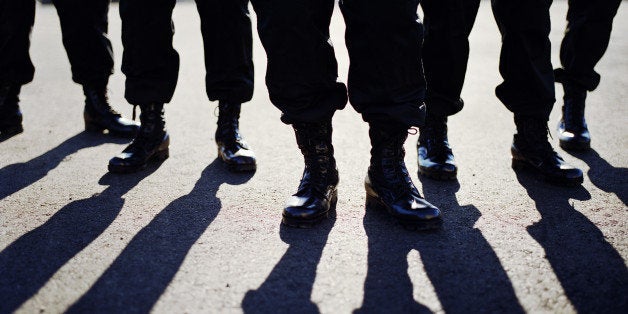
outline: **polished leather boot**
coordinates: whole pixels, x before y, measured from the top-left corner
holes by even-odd
[[[21,86],[16,87],[8,84],[2,84],[0,87],[0,138],[5,139],[20,133],[23,132],[22,121],[22,114],[19,107],[19,97],[18,97]]]
[[[413,183],[404,162],[405,151],[403,145],[407,137],[407,130],[403,129],[397,130],[371,125],[369,132],[372,146],[370,166],[365,180],[366,198],[366,209],[381,209],[385,210],[407,228],[421,230],[438,228],[442,222],[440,210],[428,202],[422,197]]]
[[[147,105],[140,105],[141,111],[140,116],[141,126],[133,142],[120,154],[110,160],[108,170],[114,173],[132,173],[146,168],[147,164],[151,162],[161,162],[169,157],[169,136],[165,128],[164,111],[163,104],[151,104]]]
[[[564,93],[564,104],[562,108],[562,117],[558,125],[559,141],[560,147],[566,150],[577,151],[582,151],[590,149],[590,143],[591,139],[585,119],[584,112],[585,111],[586,89],[573,83],[563,83]]]
[[[222,161],[226,164],[228,169],[235,172],[252,171],[256,170],[256,160],[254,152],[250,148],[247,143],[243,140],[239,131],[239,119],[241,104],[234,104],[221,101],[219,104],[219,112],[215,137],[218,148],[218,154]]]
[[[513,143],[511,147],[512,157],[512,167],[516,170],[528,170],[538,175],[543,179],[551,183],[570,186],[582,184],[583,180],[583,172],[579,169],[567,164],[553,149],[547,138],[548,133],[547,123],[545,119],[536,117],[526,116],[515,116],[515,122],[517,126],[517,134],[514,135]]]
[[[122,118],[120,114],[110,107],[106,93],[106,88],[93,88],[84,86],[84,93],[86,97],[84,112],[85,127],[87,131],[94,132],[102,132],[106,129],[110,135],[134,138],[140,128],[137,122]]]
[[[334,156],[334,151],[331,140],[332,132],[331,120],[320,123],[297,123],[293,124],[298,145],[304,157],[305,167],[298,190],[288,201],[282,215],[282,222],[286,225],[294,227],[308,228],[319,222],[334,212],[337,201],[337,186],[339,179]]]
[[[419,174],[431,178],[438,180],[455,180],[457,175],[457,167],[454,160],[454,156],[447,137],[447,117],[435,117],[431,118],[427,117],[425,126],[420,128],[420,135],[417,143],[418,155]]]

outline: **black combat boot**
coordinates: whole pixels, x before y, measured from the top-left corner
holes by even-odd
[[[141,111],[140,117],[141,125],[136,137],[130,145],[120,154],[110,160],[108,168],[110,172],[117,173],[129,173],[136,172],[145,168],[149,162],[161,162],[169,157],[169,136],[165,128],[164,111],[163,104],[151,104],[147,105],[140,105]]]
[[[457,175],[457,167],[455,163],[453,153],[448,141],[447,132],[447,117],[427,117],[425,126],[420,128],[420,135],[417,143],[418,153],[419,174],[438,180],[455,180]]]
[[[305,167],[298,190],[288,201],[283,211],[283,223],[289,226],[307,228],[322,220],[335,210],[337,199],[337,185],[339,181],[331,138],[332,134],[331,119],[320,123],[295,123],[293,127],[295,131],[297,143],[304,157]]]
[[[22,114],[19,108],[19,93],[22,86],[15,86],[8,84],[2,84],[0,87],[0,138],[5,139],[20,133],[23,132],[22,121]]]
[[[512,157],[512,165],[513,169],[518,170],[524,169],[529,170],[539,175],[545,180],[551,183],[568,186],[581,184],[583,181],[583,172],[580,170],[566,163],[553,149],[547,138],[548,133],[547,122],[543,117],[525,116],[515,116],[515,122],[517,126],[517,134],[515,134],[513,143],[511,147]]]
[[[405,151],[403,145],[408,135],[406,129],[393,129],[381,127],[371,124],[369,132],[372,146],[370,166],[365,180],[366,196],[366,209],[384,209],[405,227],[420,230],[438,228],[442,222],[440,210],[422,198],[410,177],[404,161]]]
[[[135,137],[139,129],[139,125],[137,122],[122,118],[120,114],[111,108],[106,93],[106,88],[93,88],[85,86],[83,88],[86,97],[84,111],[84,115],[85,127],[87,131],[96,132],[102,132],[107,129],[110,135],[125,137]]]
[[[236,104],[220,101],[219,106],[219,112],[215,137],[218,148],[218,154],[222,160],[227,166],[229,170],[238,172],[245,171],[254,171],[256,168],[256,160],[255,155],[246,142],[242,138],[239,132],[239,117],[241,104]]]
[[[590,134],[588,130],[584,115],[585,107],[585,103],[587,92],[585,88],[581,87],[574,83],[563,83],[564,93],[564,104],[562,108],[562,117],[558,125],[559,139],[559,143],[560,147],[566,150],[581,151],[590,149]]]

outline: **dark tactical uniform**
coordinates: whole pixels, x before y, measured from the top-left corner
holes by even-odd
[[[363,117],[364,121],[389,120],[407,127],[420,125],[424,122],[421,107],[425,94],[425,85],[421,62],[421,44],[423,36],[423,26],[417,20],[416,9],[419,1],[385,1],[381,0],[365,1],[348,0],[339,2],[346,24],[346,42],[351,62],[349,71],[348,90],[351,104]],[[345,85],[337,82],[337,66],[332,45],[329,40],[329,26],[334,4],[334,0],[297,0],[293,1],[253,0],[253,4],[258,16],[258,31],[268,56],[268,70],[266,80],[271,100],[283,113],[282,119],[285,123],[318,121],[323,117],[331,117],[334,111],[345,107],[346,101]]]
[[[109,171],[121,173],[133,172],[143,169],[149,161],[162,160],[168,157],[169,137],[165,129],[163,105],[171,101],[177,82],[179,67],[179,57],[172,45],[174,30],[172,15],[176,0],[120,0],[120,13],[122,20],[122,40],[124,47],[122,70],[126,77],[125,97],[132,104],[140,106],[142,127],[135,141],[119,155],[109,161]],[[239,119],[241,103],[251,100],[253,92],[252,31],[248,11],[248,0],[195,0],[201,20],[201,30],[203,38],[206,73],[206,90],[209,100],[219,100],[218,126],[215,137],[218,148],[218,155],[231,171],[251,171],[256,169],[256,158],[239,133]]]
[[[107,37],[108,23],[107,17],[109,0],[54,0],[61,24],[63,40],[71,65],[73,80],[82,85],[99,86],[106,86],[113,69],[113,54],[111,44]],[[23,85],[33,80],[34,68],[29,56],[30,34],[34,21],[35,13],[35,0],[0,0],[0,81],[18,85]]]
[[[595,1],[577,0],[570,0],[567,16],[568,23],[561,46],[560,57],[562,67],[555,70],[556,82],[572,81],[584,87],[589,91],[593,91],[599,84],[600,76],[594,69],[608,47],[613,21],[622,0],[599,0]]]
[[[564,92],[562,112],[563,114],[558,127],[560,146],[566,150],[589,150],[591,139],[585,119],[585,104],[587,92],[592,91],[597,87],[600,81],[600,76],[594,69],[608,47],[613,20],[621,1],[617,0],[604,0],[594,1],[570,0],[567,16],[568,25],[561,45],[560,58],[562,67],[555,70],[556,81],[562,83]]]
[[[502,36],[502,44],[499,69],[504,81],[496,89],[497,96],[509,110],[516,114],[539,115],[548,117],[555,100],[553,78],[550,56],[550,44],[548,36],[550,29],[549,8],[552,2],[547,0],[513,1],[505,0],[492,0],[493,12]],[[460,96],[464,80],[469,53],[468,37],[473,27],[481,0],[423,0],[422,5],[425,16],[426,37],[424,47],[424,63],[428,87],[428,104],[427,109],[429,115],[447,116],[455,114],[462,109],[463,103]]]
[[[514,114],[517,131],[512,145],[513,168],[528,168],[542,175],[546,180],[561,184],[578,184],[582,182],[582,172],[566,164],[553,150],[547,139],[547,121],[555,101],[554,76],[551,61],[551,46],[548,36],[551,29],[549,11],[552,0],[491,0],[493,13],[502,37],[502,43],[499,68],[503,81],[495,90],[497,97]],[[479,7],[480,0],[427,0],[422,3],[425,15],[426,33],[424,52],[425,73],[428,85],[426,126],[422,128],[418,143],[419,169],[420,174],[437,179],[455,179],[458,172],[447,137],[447,117],[461,110],[463,105],[460,95],[464,81],[469,51],[468,37],[473,26]]]
[[[176,0],[120,0],[120,13],[123,25],[122,40],[124,47],[122,70],[126,77],[126,98],[131,104],[168,103],[173,96],[177,81],[179,66],[179,57],[172,45],[174,30],[172,15]],[[210,100],[222,100],[238,104],[249,101],[252,97],[253,89],[252,37],[251,24],[248,14],[248,0],[195,0],[201,19],[201,28],[204,44],[207,94]]]
[[[440,211],[422,198],[412,183],[403,162],[403,147],[409,127],[423,125],[425,85],[421,61],[421,49],[423,38],[423,27],[417,16],[418,0],[405,1],[393,0],[341,0],[339,4],[346,23],[346,43],[351,64],[348,79],[348,98],[355,109],[370,126],[371,150],[371,162],[366,182],[368,206],[383,207],[404,224],[420,228],[430,228],[440,224]],[[258,30],[268,58],[266,81],[272,103],[282,111],[282,121],[293,126],[298,145],[305,159],[305,170],[298,190],[289,201],[283,213],[283,223],[298,227],[309,226],[327,217],[336,205],[338,176],[331,140],[333,113],[346,105],[347,93],[344,84],[337,82],[337,65],[328,33],[335,0],[252,0],[258,19]]]
[[[109,0],[54,0],[61,24],[63,42],[70,61],[73,81],[82,85],[86,97],[84,113],[85,130],[99,132],[106,130],[113,135],[133,137],[139,129],[139,124],[125,119],[111,108],[107,98],[107,84],[113,69],[113,55],[111,43],[107,37]],[[6,138],[22,132],[22,115],[18,105],[21,86],[32,81],[34,74],[34,67],[29,56],[30,36],[35,14],[35,0],[0,0],[0,137]]]

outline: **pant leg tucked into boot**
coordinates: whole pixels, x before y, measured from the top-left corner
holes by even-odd
[[[590,149],[590,142],[591,140],[584,114],[587,91],[584,87],[579,86],[575,83],[563,82],[564,94],[564,104],[562,108],[562,117],[559,123],[558,129],[559,137],[559,145],[566,150],[580,151]]]
[[[515,116],[515,122],[517,126],[517,134],[514,135],[513,143],[511,147],[512,159],[512,167],[516,170],[528,170],[539,175],[543,179],[549,182],[561,185],[577,185],[583,183],[583,172],[579,169],[567,164],[553,149],[547,138],[548,133],[547,123],[545,119],[531,116]]]
[[[331,120],[318,123],[297,123],[293,124],[298,145],[304,157],[305,167],[302,178],[297,191],[288,201],[283,211],[283,224],[295,227],[309,227],[329,216],[335,209],[337,198],[337,185],[339,181],[331,138],[332,132]]]
[[[161,162],[169,157],[169,135],[165,128],[163,104],[150,104],[148,105],[140,105],[141,111],[140,117],[141,125],[136,137],[130,145],[120,154],[110,160],[108,168],[110,172],[119,173],[132,173],[146,168],[147,164],[151,162]]]
[[[419,170],[419,174],[438,180],[452,180],[456,179],[457,173],[457,167],[455,163],[453,153],[448,141],[447,132],[447,117],[427,117],[425,126],[420,128],[420,135],[417,144]]]
[[[8,84],[0,84],[0,138],[5,139],[20,133],[23,132],[22,121],[22,114],[19,107],[19,96],[20,87]]]
[[[439,227],[442,223],[440,210],[422,197],[413,183],[404,162],[405,152],[403,145],[407,137],[407,130],[403,129],[394,130],[389,128],[379,127],[372,124],[369,133],[372,145],[371,154],[371,160],[367,176],[365,180],[366,196],[366,208],[384,209],[406,227],[417,229],[430,229]]]
[[[221,101],[219,104],[219,113],[215,137],[218,148],[218,155],[231,171],[252,171],[256,170],[256,159],[255,155],[241,135],[239,131],[239,119],[241,104],[234,104]]]
[[[107,129],[111,135],[126,137],[134,137],[137,133],[140,127],[138,123],[124,118],[109,105],[106,88],[95,88],[84,86],[84,93],[86,97],[84,112],[84,118],[86,130],[94,132],[101,132]]]

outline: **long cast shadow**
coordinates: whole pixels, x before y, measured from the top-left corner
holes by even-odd
[[[221,208],[221,202],[216,196],[217,189],[224,183],[235,185],[243,184],[251,178],[253,174],[232,174],[226,171],[217,158],[204,169],[199,179],[190,193],[177,199],[164,208],[150,223],[135,235],[128,245],[88,291],[68,309],[68,313],[145,313],[149,312],[172,280],[192,246],[216,217]]]
[[[65,264],[99,236],[112,223],[119,213],[124,203],[122,196],[152,172],[145,171],[141,173],[122,177],[118,177],[107,174],[100,179],[99,184],[109,185],[104,191],[89,198],[71,202],[55,213],[50,219],[40,226],[22,236],[12,243],[0,253],[0,313],[9,313],[14,311],[30,298]]]
[[[334,216],[311,229],[296,229],[280,225],[280,238],[290,246],[263,283],[257,290],[251,290],[247,292],[242,302],[242,308],[245,313],[320,313],[318,306],[311,301],[311,295],[316,275],[317,266],[319,262],[329,234],[335,222]]]
[[[84,148],[95,147],[107,143],[113,143],[120,144],[128,142],[129,140],[85,132],[82,132],[71,137],[49,151],[27,162],[8,165],[0,169],[0,200],[5,198],[36,182],[46,176],[49,172],[55,168],[68,156],[75,153]]]
[[[614,193],[623,202],[624,206],[628,206],[628,168],[614,167],[601,157],[597,151],[592,149],[588,151],[580,153],[568,152],[571,155],[584,161],[589,167],[587,175],[592,183],[597,187],[602,190],[609,193]]]
[[[424,313],[431,312],[428,308],[416,301],[413,296],[413,285],[408,274],[408,253],[416,249],[419,253],[426,273],[434,288],[443,310],[448,313],[520,313],[524,312],[515,294],[511,282],[491,246],[478,229],[473,226],[481,215],[478,209],[472,205],[460,206],[455,195],[459,188],[458,182],[439,182],[421,178],[426,199],[444,210],[444,223],[441,230],[434,232],[417,232],[404,230],[384,212],[367,210],[364,219],[364,225],[368,238],[368,270],[364,288],[363,306],[355,311],[361,313],[385,312]]]
[[[581,313],[628,313],[628,271],[622,257],[606,240],[600,229],[569,203],[569,199],[586,200],[591,198],[589,192],[582,186],[572,189],[549,186],[538,183],[531,178],[517,173],[518,179],[536,205],[537,209],[542,217],[540,221],[528,227],[528,232],[544,249],[546,255],[567,296],[577,311]]]

